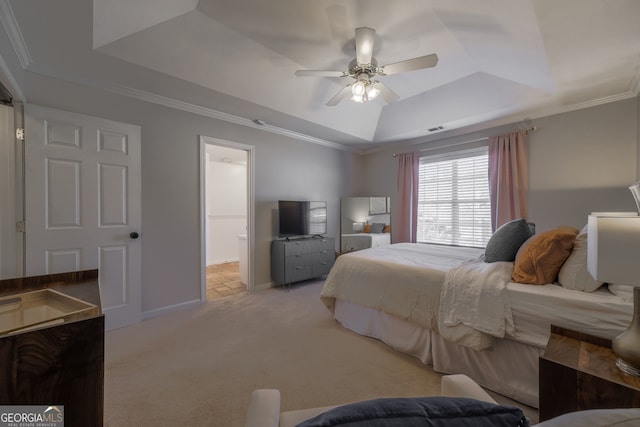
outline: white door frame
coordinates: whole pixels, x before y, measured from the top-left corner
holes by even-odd
[[[206,222],[207,218],[206,205],[206,145],[209,144],[247,151],[247,236],[248,250],[247,257],[248,271],[247,290],[251,293],[254,289],[254,263],[253,259],[255,235],[254,227],[255,209],[254,194],[255,182],[254,178],[255,174],[255,147],[250,145],[215,138],[201,135],[200,140],[199,160],[200,166],[200,261],[201,287],[201,302],[207,302],[206,291]]]
[[[18,267],[18,262],[22,262],[18,257],[18,238],[19,234],[16,227],[17,220],[16,211],[17,190],[16,159],[16,143],[14,139],[14,112],[12,106],[0,105],[0,198],[1,202],[0,207],[0,279],[7,279],[22,275],[22,271]]]

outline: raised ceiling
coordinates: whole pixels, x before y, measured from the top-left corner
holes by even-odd
[[[37,0],[11,0],[10,4],[32,60],[26,68],[37,72],[151,93],[250,120],[263,120],[268,125],[360,149],[403,140],[412,140],[472,127],[561,111],[637,95],[640,84],[640,0],[365,0],[356,1],[312,0],[95,0],[91,3],[79,0],[44,2]],[[332,108],[324,104],[352,78],[303,78],[293,76],[297,69],[345,70],[354,56],[354,28],[364,26],[376,29],[374,56],[381,65],[436,52],[440,59],[437,67],[378,78],[401,97],[388,106],[381,98],[361,105],[347,99]],[[433,135],[428,129],[443,127]]]

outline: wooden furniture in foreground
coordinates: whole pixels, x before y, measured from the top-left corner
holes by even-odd
[[[632,407],[640,407],[640,377],[629,376],[616,367],[616,357],[611,348],[610,340],[573,331],[552,325],[550,338],[544,353],[539,360],[539,416],[542,421],[570,412],[589,409],[606,409]]]
[[[68,427],[99,427],[103,425],[104,363],[104,316],[101,311],[98,283],[98,270],[85,271],[0,280],[0,297],[7,298],[27,292],[44,289],[52,289],[94,305],[96,309],[68,317],[62,323],[44,324],[0,334],[0,405],[64,405],[64,425]]]

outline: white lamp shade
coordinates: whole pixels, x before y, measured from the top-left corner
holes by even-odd
[[[640,286],[640,216],[601,216],[591,214],[588,219],[588,226],[587,245],[588,249],[587,268],[593,278],[599,281],[636,286]]]
[[[366,82],[364,81],[358,81],[354,83],[353,84],[351,88],[352,92],[352,95],[358,97],[362,97],[365,95],[366,91]]]
[[[638,182],[629,187],[630,192],[631,191],[637,206],[638,213],[640,214],[640,182]]]

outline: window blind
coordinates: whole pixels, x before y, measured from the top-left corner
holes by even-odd
[[[488,147],[474,149],[445,154],[421,157],[419,167],[417,242],[477,247],[484,247],[491,235],[491,217],[488,181]]]

